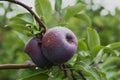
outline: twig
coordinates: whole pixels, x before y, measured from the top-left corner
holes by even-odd
[[[71,76],[73,80],[77,80],[77,79],[74,74],[73,71],[74,69],[69,66],[70,65],[65,65],[70,71],[71,72]]]
[[[82,73],[81,70],[78,70],[79,75],[82,77],[82,80],[86,80],[86,79]]]
[[[67,77],[68,77],[67,70],[66,69],[66,65],[63,64],[62,66],[63,68],[64,76]]]
[[[38,67],[34,64],[1,64],[0,66],[0,70],[5,69],[16,69],[29,68],[33,68]]]
[[[63,69],[60,67],[60,71],[61,70],[65,71],[64,72],[65,77],[68,77],[67,70],[69,69],[71,73],[71,78],[72,76],[73,80],[77,80],[77,79],[74,74],[73,71],[74,69],[67,65],[64,64],[62,65]],[[81,76],[82,80],[86,80],[86,79],[83,74],[81,70],[79,70],[77,71],[80,76]]]
[[[45,33],[47,29],[46,25],[42,22],[35,12],[31,9],[32,8],[23,3],[16,0],[0,0],[1,1],[6,1],[14,3],[19,5],[23,7],[27,10],[33,15],[35,19],[39,24],[39,32],[41,29],[42,26],[44,29],[44,33]],[[41,26],[41,27],[40,28],[40,26]]]
[[[92,62],[90,65],[90,66],[97,67],[97,65],[102,64],[104,62],[101,60],[97,62],[98,63]]]
[[[73,80],[77,80],[75,76],[74,77],[73,69],[70,69],[71,75],[73,79]]]

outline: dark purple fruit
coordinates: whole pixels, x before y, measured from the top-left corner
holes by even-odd
[[[34,63],[39,67],[46,67],[51,66],[51,63],[46,59],[42,53],[41,46],[41,44],[38,44],[38,42],[39,38],[35,37],[34,36],[31,40],[30,38],[30,42],[29,40],[24,49],[24,50],[31,58]]]
[[[76,37],[72,31],[64,27],[54,27],[56,28],[52,28],[48,30],[45,34],[42,39],[42,48],[44,56],[50,61],[55,64],[60,64],[64,63],[70,59],[71,59],[71,58],[75,52],[77,48],[77,41]]]

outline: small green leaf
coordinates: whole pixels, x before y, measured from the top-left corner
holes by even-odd
[[[27,36],[32,36],[33,35],[30,29],[30,28],[27,27],[21,24],[16,24],[18,23],[14,24],[16,23],[13,23],[9,24],[6,26],[12,28],[12,30],[16,31],[23,34]]]
[[[59,12],[61,10],[62,0],[55,0],[55,10]]]
[[[68,7],[64,9],[63,16],[64,19],[67,20],[71,17],[72,17],[76,14],[78,13],[85,8],[85,4],[79,3],[73,6],[68,6]]]
[[[37,13],[40,17],[41,19],[42,17],[44,22],[45,20],[45,23],[47,19],[48,21],[50,17],[51,17],[52,11],[51,5],[49,0],[35,0],[35,9]]]
[[[73,59],[70,59],[67,63],[71,65],[72,67],[74,65],[77,59],[78,54],[73,54],[75,55],[71,58]]]
[[[101,18],[103,17],[99,16],[95,16],[93,19],[93,22],[98,25],[100,26],[104,26],[105,25],[103,20]]]
[[[33,33],[33,34],[37,34],[41,32],[40,31],[36,31],[36,29]]]
[[[87,30],[87,38],[88,46],[90,50],[94,49],[96,46],[100,46],[100,38],[96,30],[89,27]]]
[[[87,14],[83,13],[78,13],[80,14],[77,14],[73,17],[75,17],[86,22],[87,26],[91,26],[92,24],[91,20]]]

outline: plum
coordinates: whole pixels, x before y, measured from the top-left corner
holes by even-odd
[[[39,38],[37,37],[33,37],[33,38],[29,40],[24,49],[24,50],[31,58],[34,63],[39,67],[43,68],[44,67],[48,67],[52,65],[52,63],[51,63],[46,59],[42,53],[41,46],[41,44],[38,44]]]
[[[70,58],[71,60],[71,58],[75,52],[77,48],[77,39],[73,32],[67,28],[63,27],[55,27],[50,29],[44,34],[44,35],[42,39],[42,47],[43,55],[51,62],[55,64],[62,64],[69,60]]]

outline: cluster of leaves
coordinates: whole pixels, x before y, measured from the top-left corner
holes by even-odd
[[[55,6],[53,11],[49,0],[35,0],[35,9],[40,18],[47,26],[49,28],[57,26],[65,26],[72,30],[76,35],[78,39],[78,47],[77,51],[71,60],[70,60],[66,63],[65,64],[70,66],[73,70],[74,76],[79,80],[83,79],[83,77],[77,72],[80,71],[87,80],[119,80],[120,72],[120,53],[118,48],[120,47],[120,42],[118,42],[110,43],[109,38],[107,43],[105,37],[111,36],[109,37],[115,37],[111,35],[107,35],[104,31],[106,31],[106,29],[98,31],[100,30],[97,28],[105,27],[103,28],[113,27],[119,21],[115,19],[115,18],[111,20],[111,23],[108,21],[112,18],[109,16],[104,18],[97,14],[96,16],[94,12],[88,11],[87,12],[86,5],[87,4],[80,3],[78,0],[75,5],[71,6],[67,6],[66,8],[62,8],[61,6],[62,4],[62,0],[55,0]],[[34,19],[31,14],[27,13],[23,13],[15,16],[10,19],[9,18],[9,23],[6,25],[12,29],[12,32],[10,32],[12,35],[15,34],[25,43],[27,42],[29,38],[39,33],[38,28],[38,24]],[[63,71],[60,70],[58,66],[53,66],[52,68],[48,69],[34,69],[18,70],[16,74],[19,79],[28,80],[39,80],[37,79],[44,80],[72,80],[71,72],[70,72],[68,68],[67,72],[69,77],[66,78],[63,72]],[[20,53],[17,55],[24,55],[19,57],[19,58],[23,58],[26,56],[25,60],[26,59],[28,59],[27,55],[21,50],[21,54]],[[22,46],[19,44],[17,44],[12,47],[17,46],[17,48],[19,48],[23,49],[23,44]],[[15,47],[13,51],[17,50],[18,51]],[[15,40],[20,43],[19,40]],[[9,49],[9,48],[5,46],[5,48]],[[114,35],[118,37],[119,33],[118,35]],[[24,62],[22,61],[17,61],[20,62]],[[11,54],[13,54],[14,55],[12,51]],[[7,42],[6,45],[8,45]],[[95,29],[92,28],[94,27]]]

